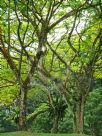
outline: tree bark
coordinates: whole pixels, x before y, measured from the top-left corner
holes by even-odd
[[[59,119],[58,115],[55,115],[54,119],[53,120],[53,126],[51,132],[52,133],[57,133],[58,131],[58,125]]]
[[[84,109],[85,103],[84,99],[85,100],[83,95],[79,101],[75,103],[74,112],[74,122],[73,120],[74,128],[74,132],[77,133],[83,133],[84,125]]]
[[[27,94],[27,90],[25,90],[22,86],[21,90],[20,94],[21,92],[20,97],[20,103],[19,108],[20,106],[19,120],[19,130],[23,131],[27,130],[26,121],[26,106]]]

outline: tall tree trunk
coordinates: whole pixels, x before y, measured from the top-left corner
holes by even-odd
[[[56,114],[53,120],[53,126],[51,132],[52,133],[57,133],[58,132],[58,128],[59,118],[58,114],[57,116]]]
[[[84,107],[85,103],[84,99],[85,101],[84,97],[83,95],[79,101],[75,103],[75,105],[74,109],[75,107],[74,112],[74,123],[73,121],[74,125],[74,132],[77,133],[83,133],[84,123]]]
[[[23,131],[26,130],[27,130],[26,123],[26,108],[27,94],[27,90],[25,90],[22,86],[21,90],[20,94],[21,92],[20,97],[20,103],[19,108],[20,106],[19,120],[19,130]]]

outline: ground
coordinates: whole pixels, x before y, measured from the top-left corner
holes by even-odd
[[[51,134],[45,133],[47,134],[43,133],[41,134],[40,132],[38,135],[38,133],[24,132],[13,132],[11,133],[0,133],[0,136],[88,136],[86,135],[72,134]]]

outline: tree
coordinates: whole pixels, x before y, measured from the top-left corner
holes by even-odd
[[[66,34],[62,36],[59,40],[59,42],[55,43],[55,39],[50,42],[49,39],[47,43],[47,44],[49,48],[49,53],[43,61],[42,63],[42,67],[39,68],[41,73],[46,77],[49,78],[54,81],[59,91],[63,94],[65,98],[67,103],[72,107],[74,119],[74,131],[78,133],[83,133],[84,117],[84,108],[87,96],[92,89],[93,85],[93,80],[95,75],[95,71],[100,68],[96,66],[99,61],[101,56],[101,48],[102,40],[101,42],[102,36],[102,30],[100,26],[100,24],[102,21],[100,17],[101,12],[100,8],[101,4],[101,2],[99,7],[99,5],[95,7],[96,6],[93,7],[91,3],[90,8],[91,9],[87,9],[87,15],[85,16],[84,17],[85,11],[81,12],[77,12],[73,21],[73,24],[71,28],[70,25],[72,25],[65,22],[67,26],[67,28],[69,28],[72,30],[68,30],[68,35],[66,38]],[[79,33],[78,31],[78,27],[80,23],[80,18],[83,18],[83,29],[81,29]],[[97,7],[98,9],[97,26],[95,20],[95,16],[97,13]],[[91,19],[87,19],[87,23],[85,18],[88,18],[88,15]],[[91,21],[95,22],[92,27],[91,22],[93,22]],[[96,30],[97,28],[97,31],[93,33],[91,32]],[[91,18],[91,14],[93,14],[93,17]],[[69,48],[67,45],[68,42]],[[101,62],[100,60],[100,64],[101,66]]]
[[[16,81],[19,85],[20,89],[20,97],[19,102],[20,108],[19,123],[19,127],[22,131],[26,129],[26,106],[27,94],[28,90],[32,87],[32,84],[34,77],[35,72],[38,65],[47,52],[47,44],[49,45],[48,37],[52,37],[52,33],[55,32],[56,34],[57,27],[60,27],[61,23],[64,23],[64,28],[68,27],[66,22],[68,18],[75,17],[76,19],[76,13],[78,14],[88,9],[92,9],[101,6],[99,2],[91,3],[92,4],[82,1],[77,2],[79,3],[69,1],[69,2],[62,0],[58,1],[58,0],[47,1],[41,0],[37,1],[31,0],[26,1],[26,0],[21,1],[19,0],[10,1],[5,0],[5,2],[1,1],[1,9],[2,15],[0,31],[0,51],[7,62],[9,67],[15,75]],[[69,25],[71,30],[68,37],[68,43],[73,51],[75,55],[76,54],[75,49],[71,44],[71,39],[74,26],[75,23],[73,23],[73,26]],[[61,13],[63,8],[68,10],[70,12]],[[61,60],[59,61],[63,61],[64,65],[66,64],[56,53],[55,55]],[[49,49],[52,51],[52,48]],[[84,131],[82,130],[77,130],[80,131]],[[66,6],[67,4],[68,8]],[[7,22],[5,20],[6,18]],[[12,28],[11,26],[12,23]],[[80,40],[80,35],[79,38]],[[84,76],[85,72],[83,75]]]
[[[102,97],[102,93],[101,91],[102,87],[101,84],[98,83],[98,85],[94,87],[93,91],[91,92],[90,93],[88,97],[88,100],[85,107],[85,113],[86,123],[87,123],[90,130],[91,135],[94,136],[100,136],[102,132],[101,133],[102,127],[102,122],[101,117],[102,113],[101,115],[102,107],[102,99],[101,101]]]

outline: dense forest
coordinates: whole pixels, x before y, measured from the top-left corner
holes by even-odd
[[[17,131],[28,131],[46,133],[76,133],[80,134],[84,133],[88,135],[97,136],[102,136],[102,0],[0,0],[0,132]]]

